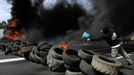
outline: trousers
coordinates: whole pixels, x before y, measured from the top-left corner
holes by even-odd
[[[111,56],[116,59],[117,55],[120,53],[128,63],[132,63],[132,61],[125,50],[124,51],[123,45],[122,47],[123,42],[119,43],[118,45],[114,46],[111,47]]]

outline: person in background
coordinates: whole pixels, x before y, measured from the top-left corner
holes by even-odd
[[[82,36],[82,39],[86,41],[97,41],[106,40],[106,42],[110,45],[111,49],[111,56],[116,59],[116,58],[119,52],[122,56],[123,56],[128,63],[128,65],[132,65],[133,63],[133,62],[129,57],[127,53],[124,49],[122,45],[123,43],[120,39],[119,41],[119,36],[115,30],[113,29],[115,28],[105,27],[99,32],[103,33],[103,36],[98,38],[91,38],[91,34],[87,32],[84,32]]]

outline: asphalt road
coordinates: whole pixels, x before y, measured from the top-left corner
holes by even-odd
[[[39,64],[33,63],[29,61],[23,60],[18,60],[20,61],[16,61],[8,62],[0,63],[0,71],[0,75],[64,75],[64,73],[51,72],[47,67],[48,66],[44,66]],[[134,65],[132,65],[128,66],[126,61],[123,61],[125,60],[121,58],[121,59],[118,60],[121,61],[124,67],[121,69],[121,74],[119,75],[134,75]],[[4,55],[4,53],[0,51],[0,62],[4,59],[4,60],[6,59],[19,58],[19,57],[11,55]],[[133,60],[134,62],[134,53],[131,53],[130,56]]]
[[[50,71],[47,67],[48,66],[44,66],[40,64],[33,63],[29,61],[23,60],[19,60],[21,61],[15,61],[3,63],[0,63],[0,75],[64,75],[64,73],[59,73]],[[0,61],[4,59],[7,59],[18,58],[18,57],[11,55],[4,55],[3,52],[0,52]]]

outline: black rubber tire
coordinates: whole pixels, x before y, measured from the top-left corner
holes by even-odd
[[[46,61],[43,57],[36,55],[38,54],[34,54],[35,58],[40,62],[36,62],[43,65],[47,64],[46,63]]]
[[[53,58],[60,60],[62,60],[62,57],[64,50],[60,48],[56,47],[52,47],[51,50],[52,51],[51,54]]]
[[[15,46],[20,46],[21,45],[21,41],[20,40],[16,40],[11,43]]]
[[[45,42],[40,42],[37,47],[37,50],[42,51],[48,52],[52,46],[52,45]]]
[[[37,63],[40,63],[40,59],[39,61],[35,56],[35,52],[33,48],[31,52],[30,51],[29,60],[30,60]]]
[[[46,52],[40,51],[40,56],[46,58],[48,54],[48,52]]]
[[[32,50],[34,50],[34,54],[35,58],[39,61],[39,64],[44,64],[42,65],[46,64],[46,60],[41,56],[39,51],[38,51],[36,47]],[[37,63],[38,63],[38,62],[37,61]]]
[[[78,52],[78,56],[82,59],[87,60],[85,61],[91,62],[92,60],[93,55],[95,55],[95,52],[94,52],[90,50],[84,50],[80,49]]]
[[[29,55],[29,59],[28,57],[29,61],[36,62],[34,61],[35,59],[34,55],[33,57],[33,52],[31,51]]]
[[[80,68],[78,67],[68,66],[70,65],[65,64],[64,65],[67,71],[68,70],[74,72],[80,72]]]
[[[64,66],[64,62],[62,60],[58,60],[50,56],[50,57],[51,58],[47,59],[47,63],[50,70],[56,72],[65,72],[65,70],[66,70]],[[49,59],[50,62],[48,62]]]
[[[47,42],[43,41],[41,42],[39,42],[37,46],[37,49],[41,47],[40,46],[48,44]]]
[[[78,67],[80,62],[80,57],[79,59],[78,52],[75,50],[71,49],[67,49],[67,50],[63,52],[63,54],[62,58],[65,63],[66,64],[70,66],[73,66]]]
[[[40,56],[39,52],[35,46],[32,50],[33,50],[33,55],[35,58],[34,62],[35,61],[37,63],[42,64],[46,64],[46,61]]]
[[[22,57],[23,55],[19,49],[18,54],[18,56]]]
[[[83,60],[81,60],[80,65],[80,69],[83,74],[88,75],[95,75],[95,73],[91,65],[85,61]]]
[[[83,72],[72,72],[68,70],[66,70],[65,75],[85,75],[83,74],[81,73]]]
[[[119,61],[112,59],[114,58],[105,57],[107,56],[98,55],[94,55],[92,61],[92,63],[91,64],[94,69],[102,73],[112,75],[117,75],[120,69],[120,68],[122,65]]]

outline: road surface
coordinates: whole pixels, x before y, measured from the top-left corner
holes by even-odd
[[[64,73],[60,73],[52,72],[46,67],[48,66],[44,66],[40,64],[33,63],[29,61],[27,61],[22,58],[16,56],[10,55],[4,55],[4,53],[0,51],[0,75],[64,75]],[[19,60],[15,60],[16,59],[21,59]],[[11,60],[11,59],[15,59],[13,60],[15,61]],[[2,62],[3,61],[5,62]]]
[[[4,54],[1,50],[0,52],[0,75],[64,75],[64,73],[51,72],[47,67],[48,66],[44,66],[40,64],[33,63],[24,59],[25,58],[16,57],[18,56],[8,55],[4,55]],[[123,57],[119,57],[119,61],[121,61],[124,66],[121,70],[121,75],[134,75],[134,65],[129,66],[126,61],[123,61],[125,60],[121,58]],[[133,60],[134,62],[134,53],[131,53],[130,56]]]

